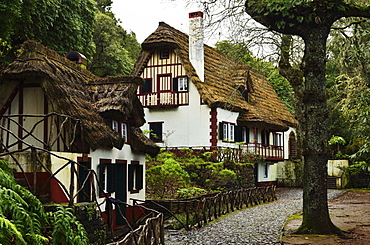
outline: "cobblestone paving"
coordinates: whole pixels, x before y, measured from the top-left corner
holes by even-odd
[[[165,241],[167,245],[226,245],[269,244],[281,244],[282,229],[287,217],[302,210],[302,189],[294,189],[278,188],[278,200],[274,202],[253,207],[237,211],[215,221],[200,229],[189,231],[182,231],[166,230],[166,234]],[[345,193],[345,190],[328,190],[328,198],[333,199]]]

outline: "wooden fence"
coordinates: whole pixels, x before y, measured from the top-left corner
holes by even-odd
[[[187,231],[194,227],[198,227],[199,228],[203,226],[207,223],[227,213],[247,207],[249,207],[276,200],[276,186],[268,186],[266,187],[258,187],[233,191],[221,192],[211,196],[204,196],[195,199],[177,200],[146,200],[146,206],[163,213],[167,219],[174,217]],[[181,215],[186,217],[185,219],[177,217]]]
[[[142,224],[137,227],[136,229],[132,229],[129,233],[127,233],[125,237],[118,241],[110,243],[106,245],[164,245],[164,218],[163,214],[158,212],[154,210],[149,209],[143,206],[140,206],[142,210],[144,210],[146,214],[142,217]],[[149,213],[146,212],[149,211]]]

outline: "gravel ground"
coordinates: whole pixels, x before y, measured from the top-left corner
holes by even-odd
[[[202,228],[197,230],[187,231],[182,231],[166,230],[165,241],[167,245],[193,245],[197,244],[206,245],[218,245],[231,244],[235,245],[250,244],[281,244],[282,229],[288,216],[296,213],[302,210],[302,189],[277,188],[277,194],[278,200],[271,203],[258,206],[237,211],[215,221],[210,223]],[[332,199],[336,198],[345,193],[345,190],[328,190],[328,198]]]

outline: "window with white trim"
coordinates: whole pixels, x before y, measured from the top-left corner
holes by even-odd
[[[103,188],[103,190],[99,188],[99,192],[100,194],[105,193],[111,193],[115,191],[116,168],[115,170],[116,165],[112,163],[113,162],[109,159],[100,159],[98,173],[99,171],[99,179],[100,185],[99,187]]]
[[[128,165],[128,190],[131,191],[138,191],[142,189],[143,189],[144,171],[143,165],[142,165],[137,161],[132,161],[131,164]]]
[[[121,135],[124,141],[124,142],[128,142],[129,133],[128,131],[128,127],[129,127],[127,123],[121,122],[114,120],[112,120],[112,129]]]
[[[220,130],[219,134],[219,138],[224,141],[230,142],[234,142],[235,140],[235,124],[233,123],[224,122],[220,122],[219,128]]]
[[[179,77],[178,80],[178,91],[180,92],[184,91],[188,91],[188,78],[186,77]]]
[[[247,143],[249,142],[249,128],[245,127],[242,127],[242,142]]]
[[[121,133],[125,143],[126,141],[127,143],[128,136],[127,125],[126,123],[122,123],[121,126]]]
[[[174,77],[173,80],[172,88],[174,92],[184,92],[188,91],[188,77],[184,76],[186,77]]]
[[[117,132],[119,132],[119,122],[114,120],[112,122],[112,129]]]

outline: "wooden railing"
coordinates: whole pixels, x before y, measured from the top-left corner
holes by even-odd
[[[140,101],[144,107],[163,106],[176,106],[185,105],[189,104],[189,93],[187,92],[175,92],[169,91],[171,92],[156,92],[143,94],[139,94],[138,97]]]
[[[268,160],[280,160],[284,159],[284,150],[283,146],[270,145],[259,143],[251,142],[253,143],[247,143],[241,146],[249,152],[253,154],[261,156]]]
[[[204,196],[195,199],[177,200],[146,200],[146,206],[163,213],[167,219],[172,217],[181,222],[176,216],[180,214],[185,215],[185,223],[182,224],[186,230],[190,230],[194,227],[200,228],[209,222],[227,213],[247,207],[253,206],[276,200],[276,195],[275,186],[269,186],[265,187],[258,187],[233,191],[221,192],[211,196]]]
[[[178,156],[186,156],[187,152],[182,149],[190,149],[194,152],[191,154],[200,156],[205,152],[209,152],[214,151],[215,153],[212,157],[212,161],[217,162],[221,162],[230,160],[236,162],[245,162],[254,158],[254,155],[260,156],[267,160],[284,160],[284,155],[283,146],[271,146],[263,145],[259,143],[247,143],[244,145],[239,145],[235,148],[229,147],[200,147],[167,147],[161,148],[173,152]]]
[[[133,206],[138,207],[144,212],[140,216],[143,218],[141,223],[139,218],[136,223],[140,223],[136,229],[133,229],[129,232],[123,238],[118,241],[111,243],[106,244],[109,245],[165,245],[164,238],[164,221],[163,214],[154,210],[138,205]]]

